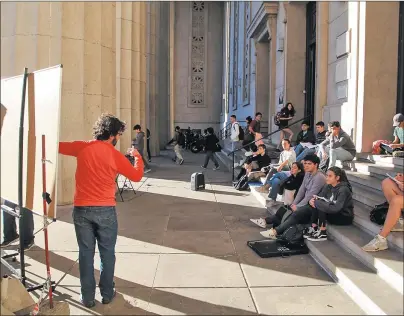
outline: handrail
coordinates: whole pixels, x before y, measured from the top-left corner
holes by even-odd
[[[276,133],[281,131],[282,130],[290,127],[291,126],[296,125],[296,124],[309,118],[312,117],[313,114],[309,114],[309,115],[290,124],[286,127],[281,128],[268,134],[269,135],[264,136],[257,140],[255,140],[245,145],[240,148],[234,150],[230,152],[227,156],[233,155],[232,156],[232,181],[234,181],[234,172],[235,166],[234,168],[235,158],[235,152],[239,151],[244,148],[249,146],[257,142],[258,141],[265,139]]]
[[[234,153],[241,150],[245,147],[247,147],[259,141],[267,138],[282,130],[294,125],[311,117],[313,115],[311,114],[307,116],[292,123],[293,124],[288,124],[288,126],[286,127],[284,127],[272,132],[267,135],[260,138],[261,139],[254,140],[249,143],[244,145],[240,148],[236,149],[228,154],[228,156],[229,156]]]

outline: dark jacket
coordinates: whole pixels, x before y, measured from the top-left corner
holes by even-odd
[[[315,136],[313,132],[308,130],[305,135],[303,135],[303,131],[300,131],[297,136],[297,144],[304,143],[308,143],[315,144],[316,141]]]
[[[317,133],[316,138],[316,144],[318,145],[322,143],[327,137],[326,133],[328,132],[325,129],[323,132],[319,133]]]
[[[219,141],[219,140],[215,134],[208,134],[205,138],[205,147],[206,151],[213,151],[213,152],[217,151],[217,145],[216,145]]]
[[[265,153],[264,155],[258,155],[254,156],[249,159],[249,163],[253,162],[254,161],[258,163],[259,168],[253,169],[251,170],[256,171],[261,170],[261,169],[270,165],[271,161],[270,157]]]
[[[295,190],[294,198],[295,196],[296,198],[297,193],[299,190],[304,178],[305,173],[302,171],[295,175],[297,176],[291,175],[281,184],[280,190],[278,194],[283,194],[284,189],[292,191]]]
[[[178,145],[177,144],[179,145],[179,142],[181,137],[181,132],[179,131],[175,131],[175,133],[173,139],[172,139],[168,142],[168,146],[169,145],[173,143],[174,145]]]
[[[345,216],[353,218],[354,216],[354,208],[352,194],[352,190],[348,182],[342,182],[333,187],[330,185],[325,185],[321,191],[318,195],[325,198],[331,202],[327,202],[320,200],[315,200],[315,205],[317,209],[326,213],[340,213]]]

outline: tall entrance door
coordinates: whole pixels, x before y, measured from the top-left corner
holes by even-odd
[[[397,109],[396,113],[404,113],[404,19],[403,21],[404,15],[404,3],[400,1],[399,18],[399,30],[398,53],[398,73],[397,84],[398,82],[397,89]]]
[[[313,115],[310,121],[311,128],[313,128],[314,122],[315,100],[315,92],[316,56],[316,2],[308,2],[306,9],[306,70],[305,89],[306,93],[305,102],[305,117],[311,114]]]

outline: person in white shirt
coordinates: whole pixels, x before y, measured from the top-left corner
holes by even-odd
[[[231,133],[230,137],[232,145],[232,151],[239,148],[240,141],[239,136],[239,128],[240,126],[238,122],[237,123],[236,115],[231,115],[230,120],[232,125],[231,126]]]

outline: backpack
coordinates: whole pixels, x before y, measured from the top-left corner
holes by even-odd
[[[178,141],[178,145],[183,146],[185,145],[185,137],[183,133],[181,132],[179,132]]]
[[[384,224],[386,217],[388,211],[389,205],[388,203],[382,203],[384,204],[377,205],[372,209],[369,215],[371,221],[379,225],[384,225]]]
[[[282,116],[283,115],[282,112],[277,112],[275,116],[274,117],[274,123],[276,126],[280,126],[281,122],[280,119]]]
[[[239,128],[239,136],[238,134],[239,140],[244,140],[244,131],[242,127],[238,124]]]
[[[248,181],[248,177],[249,176],[245,175],[244,176],[240,178],[240,179],[234,186],[235,189],[239,191],[247,191],[249,188]]]
[[[301,244],[304,240],[303,236],[305,227],[306,226],[299,224],[290,227],[281,235],[276,239],[286,244],[294,245]]]

